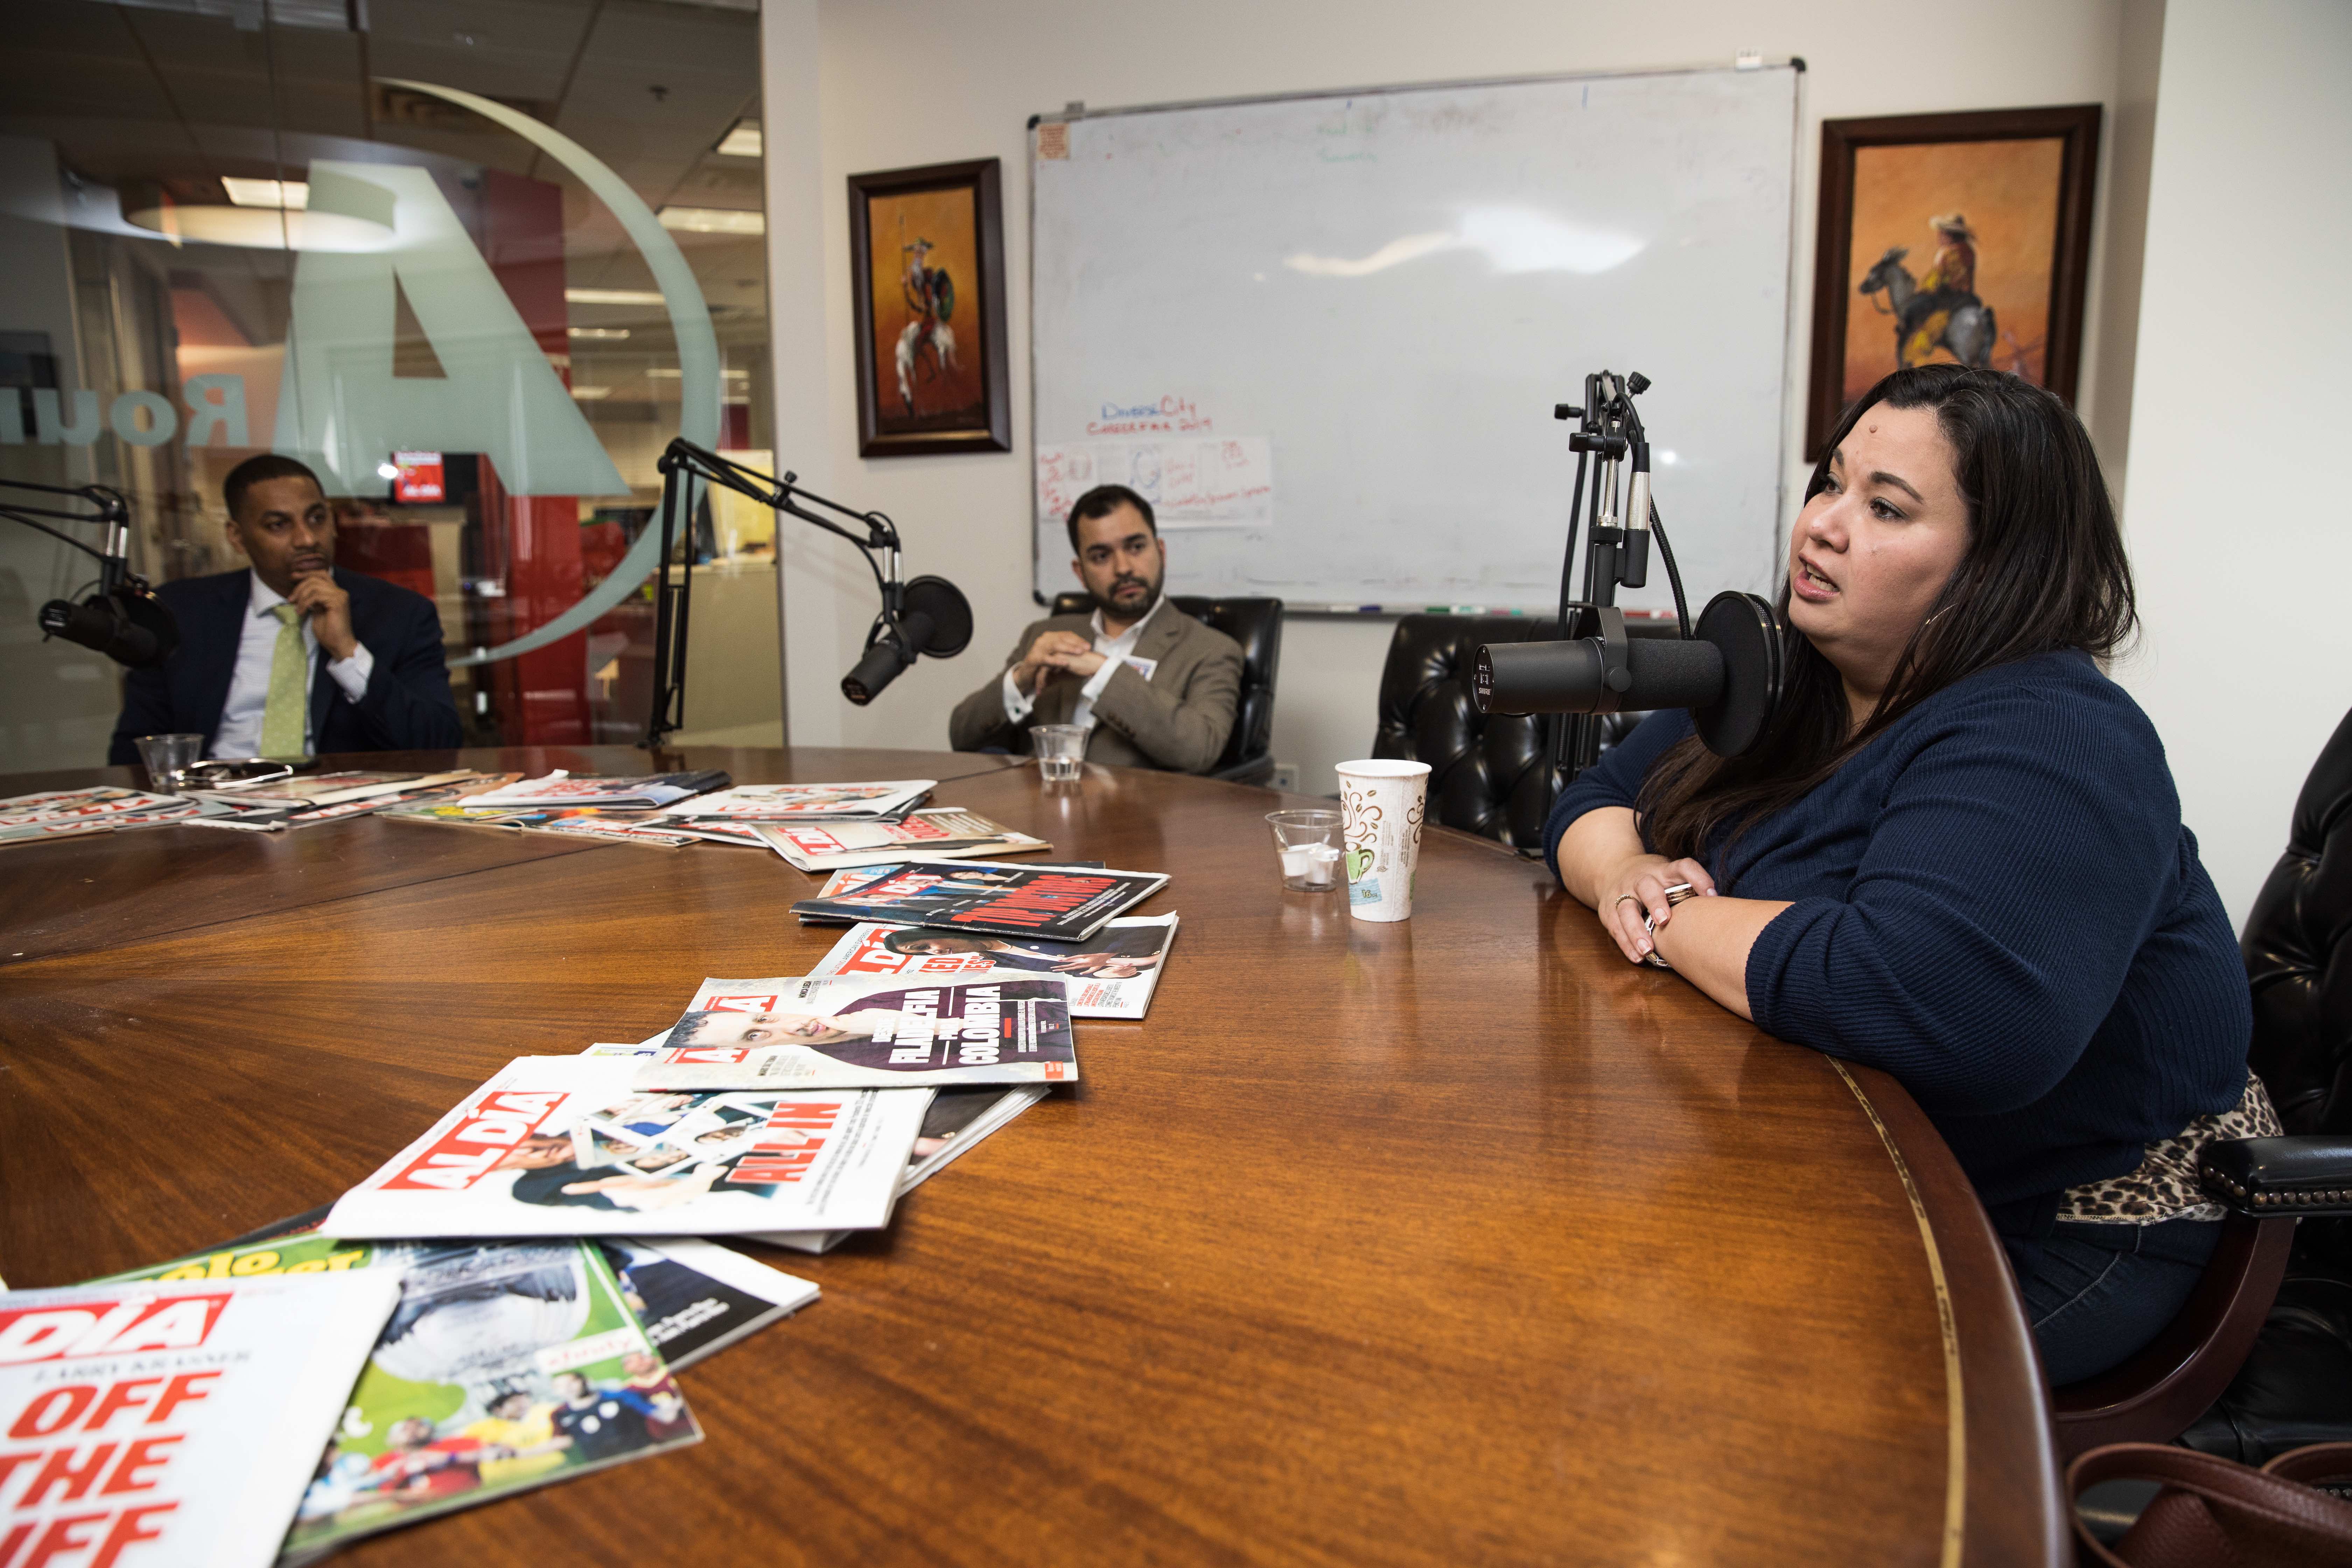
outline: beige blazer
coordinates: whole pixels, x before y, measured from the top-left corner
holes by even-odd
[[[1096,721],[1086,749],[1088,762],[1202,773],[1213,768],[1225,748],[1235,716],[1243,664],[1242,649],[1232,638],[1163,602],[1141,632],[1133,657],[1157,662],[1149,681],[1131,666],[1123,666],[1111,677],[1092,708]],[[1006,716],[1003,673],[1019,662],[1038,637],[1051,630],[1069,631],[1090,640],[1095,634],[1089,615],[1065,615],[1040,619],[1024,629],[1013,653],[988,683],[964,699],[950,715],[950,743],[959,752],[998,746],[1022,755],[1030,752],[1027,725],[1068,722],[1085,680],[1065,672],[1046,671],[1029,716],[1018,726]]]

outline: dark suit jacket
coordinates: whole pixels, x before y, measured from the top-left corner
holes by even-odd
[[[314,749],[320,753],[457,748],[463,735],[446,670],[439,619],[433,603],[413,591],[357,573],[336,569],[334,580],[348,594],[353,633],[373,655],[373,668],[362,700],[352,704],[320,658],[310,687],[310,722]],[[209,739],[219,724],[234,673],[250,591],[251,573],[246,570],[163,584],[156,593],[179,625],[180,646],[161,666],[131,669],[124,680],[124,702],[109,753],[110,763],[137,763],[134,737],[168,732],[202,733]]]

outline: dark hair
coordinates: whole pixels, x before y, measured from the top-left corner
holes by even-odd
[[[682,1016],[663,1041],[664,1048],[679,1047],[696,1043],[712,1019],[720,1015],[708,1011],[689,1011]]]
[[[1658,758],[1636,797],[1645,836],[1658,852],[1673,857],[1701,855],[1722,831],[1727,850],[1748,826],[1804,796],[1909,709],[1969,675],[2036,654],[2072,647],[2106,657],[2126,641],[2137,625],[2134,589],[2117,521],[2092,446],[2079,420],[2054,395],[2009,374],[1939,364],[1902,369],[1884,378],[1847,410],[1829,439],[1805,493],[1809,503],[1829,482],[1831,460],[1864,413],[1881,403],[1896,409],[1932,408],[1954,456],[1955,479],[1968,510],[1969,541],[1962,559],[1903,649],[1872,713],[1853,730],[1842,678],[1823,655],[1788,619],[1790,596],[1785,575],[1776,603],[1787,653],[1780,707],[1760,744],[1742,758],[1718,759],[1688,736]]]
[[[1157,538],[1156,519],[1150,503],[1131,488],[1117,484],[1105,484],[1090,489],[1080,496],[1072,507],[1066,521],[1067,533],[1074,554],[1079,551],[1078,526],[1080,522],[1109,516],[1122,506],[1130,506],[1137,510],[1153,536]]]
[[[911,952],[913,942],[937,940],[963,941],[982,941],[986,940],[971,933],[946,932],[919,928],[889,931],[882,938],[882,946],[887,951],[902,954]]]
[[[264,453],[248,458],[236,466],[226,478],[223,486],[224,500],[231,517],[236,516],[247,493],[257,484],[280,479],[296,478],[307,479],[325,491],[315,472],[301,461],[276,453]]]

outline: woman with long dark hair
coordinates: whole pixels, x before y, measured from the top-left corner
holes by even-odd
[[[2185,1302],[2214,1246],[2221,1213],[2195,1188],[2195,1151],[2205,1141],[2278,1131],[2262,1084],[2246,1070],[2252,1011],[2236,940],[2189,834],[2154,727],[2099,667],[2136,626],[2130,574],[2114,510],[2085,432],[2055,396],[2008,374],[1938,364],[1890,374],[1847,412],[1809,486],[1779,601],[1787,649],[1786,690],[1767,736],[1748,756],[1724,760],[1704,751],[1682,711],[1655,714],[1561,795],[1546,831],[1554,870],[1633,961],[1668,968],[1775,1037],[1893,1073],[1932,1117],[1989,1209],[2012,1258],[2051,1380],[2062,1385],[2105,1372],[2150,1341]]]

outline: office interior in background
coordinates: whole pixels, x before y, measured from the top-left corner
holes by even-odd
[[[1898,365],[1979,365],[2056,393],[2085,430],[2127,551],[2138,628],[2100,668],[2147,718],[2232,940],[2297,985],[2284,1027],[2309,1093],[2269,1089],[2288,1134],[2352,1135],[2334,1072],[2352,1055],[2339,930],[2318,906],[2352,693],[2352,527],[2335,459],[2352,424],[2352,307],[2335,266],[2352,247],[2352,8],[2334,0],[1997,0],[1936,11],[1843,1],[1211,1],[1157,12],[1064,0],[0,0],[0,482],[114,491],[128,502],[127,569],[162,588],[238,570],[230,475],[273,452],[315,473],[331,519],[331,566],[430,601],[461,750],[554,765],[591,746],[682,749],[1026,753],[1032,723],[1075,724],[1101,776],[1188,772],[1275,808],[1339,805],[1341,764],[1373,756],[1431,763],[1429,824],[1477,839],[1554,898],[1550,729],[1491,726],[1470,698],[1475,654],[1554,616],[1572,508],[1598,507],[1572,442],[1601,372],[1644,374],[1646,490],[1673,544],[1618,595],[1640,646],[1727,592],[1781,598],[1824,436],[1852,397]],[[43,605],[90,595],[89,552],[0,518],[0,774],[60,776],[126,760],[122,662],[42,628]],[[2220,1399],[2232,1365],[2167,1431],[2093,1412],[2081,1427],[2242,1458],[2352,1436],[2352,1249],[2310,1240],[2272,1273],[2316,1279],[2277,1432]],[[956,626],[845,700],[844,671],[870,670],[881,575],[952,583],[924,616]],[[2081,1447],[2049,1407],[1965,1417],[2048,1426],[2027,1461],[2056,1476]],[[1125,548],[1163,571],[1136,621],[1115,613]],[[1479,1561],[1478,1537],[1431,1526],[1398,1561]],[[1298,1539],[1258,1554],[1202,1527],[1196,1560],[1294,1561]],[[747,484],[676,477],[679,438]],[[1625,1368],[1608,1398],[1629,1424],[1657,1420]],[[2154,1490],[2112,1495],[2111,1546]]]

